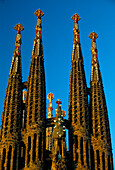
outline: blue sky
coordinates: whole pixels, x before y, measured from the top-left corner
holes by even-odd
[[[27,81],[28,77],[31,56],[32,54],[33,43],[35,35],[36,17],[34,14],[35,11],[40,8],[44,12],[44,16],[42,18],[42,35],[44,55],[45,65],[46,82],[46,86],[47,94],[51,91],[54,95],[53,106],[54,107],[53,112],[55,116],[56,100],[58,99],[62,99],[62,107],[68,115],[68,105],[69,87],[70,71],[72,51],[73,35],[73,29],[74,23],[71,19],[71,17],[74,13],[78,13],[81,18],[79,22],[80,35],[80,39],[81,45],[84,61],[84,65],[86,74],[87,85],[89,88],[90,84],[91,58],[92,57],[90,49],[91,47],[91,41],[87,36],[94,30],[99,36],[97,40],[98,55],[100,67],[101,71],[108,110],[113,150],[114,157],[115,153],[115,113],[115,51],[114,53],[115,45],[115,0],[58,0],[19,0],[21,1],[13,0],[0,0],[0,83],[0,117],[2,116],[3,106],[8,79],[12,57],[14,50],[14,45],[16,34],[14,27],[19,22],[24,26],[24,30],[22,33],[22,46],[21,48],[23,81]],[[114,158],[114,164],[115,162],[115,156]]]

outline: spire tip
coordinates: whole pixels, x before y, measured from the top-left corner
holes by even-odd
[[[24,29],[24,27],[19,23],[16,25],[15,25],[14,29],[18,31],[23,31]]]
[[[53,101],[54,97],[53,93],[50,92],[47,97],[49,101],[50,97]]]
[[[45,14],[39,9],[37,10],[36,10],[34,14],[39,18],[43,16]]]
[[[90,33],[89,38],[93,39],[97,39],[98,37],[98,35],[93,31],[94,32]]]
[[[70,18],[75,21],[77,20],[78,21],[81,19],[79,15],[76,13]]]

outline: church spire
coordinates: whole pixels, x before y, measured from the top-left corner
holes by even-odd
[[[35,14],[37,17],[36,33],[34,41],[33,50],[32,54],[30,70],[28,79],[27,96],[27,107],[28,105],[27,114],[27,126],[31,124],[32,122],[34,123],[35,121],[38,125],[39,121],[37,121],[43,117],[43,119],[46,117],[45,114],[46,111],[45,110],[46,94],[45,93],[45,81],[44,66],[43,53],[41,35],[41,17],[43,16],[43,12],[39,9],[35,12]]]
[[[3,138],[7,136],[8,137],[9,135],[10,139],[12,137],[17,138],[21,128],[21,119],[22,109],[21,111],[22,105],[22,79],[21,62],[21,31],[24,29],[22,25],[20,24],[18,24],[13,28],[18,31],[17,32],[15,44],[15,48],[12,61],[9,77],[7,88],[6,92],[4,105],[3,112],[1,129],[2,137]]]
[[[73,30],[74,34],[74,39],[73,46],[72,59],[70,80],[69,95],[69,117],[73,125],[75,123],[79,124],[83,123],[86,127],[86,124],[84,124],[85,118],[82,114],[82,116],[78,116],[78,110],[80,109],[80,105],[78,104],[77,110],[72,112],[72,108],[74,108],[72,101],[74,100],[79,103],[80,103],[80,101],[84,103],[83,100],[87,103],[87,93],[86,91],[87,89],[85,75],[83,61],[83,59],[81,51],[79,35],[78,22],[80,19],[79,15],[77,14],[75,14],[71,17],[73,21],[74,19],[74,26]],[[83,95],[86,96],[82,98],[79,96]],[[83,94],[82,92],[83,89]]]
[[[72,17],[72,20],[74,20],[74,29],[73,27],[74,37],[73,48],[71,66],[70,82],[69,89],[69,119],[71,124],[73,128],[74,134],[70,129],[70,138],[69,136],[70,142],[70,148],[71,154],[73,157],[74,162],[76,167],[79,169],[83,169],[85,165],[86,166],[89,167],[90,165],[89,159],[87,159],[87,161],[83,162],[83,160],[86,160],[86,158],[85,156],[83,157],[85,154],[83,150],[83,144],[84,146],[88,145],[90,149],[89,129],[88,101],[87,88],[85,74],[83,62],[82,52],[81,51],[79,33],[78,22],[80,19],[79,15],[78,14],[74,14]],[[78,146],[74,143],[78,143],[79,146],[81,142],[82,149],[81,147],[82,152],[77,148]],[[86,151],[89,155],[89,151],[85,148],[88,151]],[[73,142],[73,146],[72,144]],[[79,157],[79,161],[78,159]]]
[[[94,166],[96,170],[97,169],[100,167],[100,169],[105,169],[105,167],[112,170],[113,169],[112,154],[111,141],[109,125],[108,115],[106,103],[105,96],[103,88],[102,79],[100,70],[99,65],[97,54],[96,39],[98,37],[96,33],[94,31],[88,37],[92,39],[92,43],[91,50],[92,55],[91,74],[91,83],[90,81],[91,87],[91,100],[90,98],[91,103],[90,103],[92,119],[92,143],[93,147],[92,156],[92,158],[94,154],[94,160],[92,160],[92,169]]]
[[[44,160],[45,150],[46,145],[45,142],[45,135],[46,131],[45,127],[46,113],[46,97],[45,80],[44,61],[43,56],[43,52],[41,34],[41,17],[43,16],[43,12],[39,9],[35,12],[35,14],[37,17],[36,33],[35,36],[33,48],[31,62],[28,80],[27,88],[26,111],[26,125],[27,133],[25,137],[25,140],[28,141],[27,144],[29,147],[30,143],[28,142],[32,142],[32,143],[31,147],[29,148],[31,151],[31,153],[27,153],[26,158],[27,160],[29,156],[30,157],[29,161],[26,161],[26,166],[30,166],[29,165],[33,167],[34,164],[42,164]],[[39,142],[36,147],[33,148],[34,142],[37,140],[39,140]],[[35,150],[36,148],[36,152],[37,154],[39,149],[39,154],[40,155],[36,154],[36,157],[33,158],[33,153]]]

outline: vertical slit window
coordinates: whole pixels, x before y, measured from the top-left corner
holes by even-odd
[[[36,155],[36,134],[34,134],[33,147],[33,163],[35,161]]]
[[[16,166],[17,158],[17,146],[15,144],[15,147],[13,159],[13,170],[16,170]]]
[[[99,150],[96,151],[97,159],[97,167],[99,170],[100,166],[100,161]]]
[[[111,170],[110,159],[110,155],[108,155],[108,169]]]
[[[102,154],[102,158],[103,170],[105,170],[105,153],[103,152]]]
[[[79,136],[75,135],[75,150],[79,149],[78,148],[78,137]],[[76,164],[78,161],[78,155],[77,151],[75,152],[76,156]]]
[[[39,143],[39,160],[41,160],[41,155],[42,147],[41,149],[42,143],[42,133],[40,131]]]
[[[6,149],[4,147],[3,151],[3,155],[2,166],[2,170],[4,170],[4,167],[6,155]]]
[[[80,144],[80,150],[81,160],[82,166],[84,164],[83,155],[83,137],[81,137]]]
[[[12,147],[11,146],[9,147],[8,156],[7,169],[8,170],[10,170],[11,163],[11,159]]]
[[[29,164],[30,160],[30,154],[29,153],[31,149],[31,137],[29,135],[28,140],[28,159],[27,164]]]
[[[89,154],[88,145],[88,141],[86,141],[86,156],[87,166],[89,166]]]

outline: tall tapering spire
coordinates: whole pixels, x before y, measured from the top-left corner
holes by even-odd
[[[36,165],[35,164],[42,166],[45,158],[44,156],[45,154],[45,146],[46,148],[45,139],[46,131],[45,127],[46,113],[46,97],[45,80],[44,61],[43,56],[43,52],[41,34],[41,18],[43,15],[43,13],[40,9],[36,11],[35,14],[37,17],[36,33],[34,41],[33,49],[32,54],[31,63],[28,80],[27,90],[26,109],[26,126],[27,132],[25,135],[25,142],[27,143],[27,147],[29,147],[30,145],[29,151],[31,151],[30,154],[27,150],[26,159],[26,167],[28,166],[32,167]],[[37,153],[35,157],[33,157],[34,152],[36,152]],[[34,145],[37,140],[40,141],[35,145]],[[30,143],[32,143],[31,147],[30,144]],[[30,158],[28,161],[28,157]],[[39,151],[39,155],[38,153]]]
[[[76,101],[76,106],[77,102],[80,103],[80,101],[83,102],[82,100],[86,101],[83,103],[87,106],[88,105],[84,103],[88,103],[87,102],[87,89],[85,75],[83,61],[83,59],[81,51],[79,36],[78,22],[80,19],[80,18],[78,14],[75,14],[72,16],[72,20],[74,20],[74,30],[73,28],[74,35],[73,50],[72,54],[71,71],[70,79],[69,96],[69,117],[72,124],[76,124],[83,123],[85,127],[86,125],[82,122],[86,121],[83,119],[86,118],[82,115],[81,117],[77,116],[78,113],[78,109],[80,112],[80,106],[78,103],[78,107],[76,109],[74,108],[74,104],[72,104],[72,100]],[[82,97],[82,98],[79,96],[84,95],[85,97],[86,98]],[[76,110],[72,112],[72,108],[75,109]],[[83,89],[83,94],[82,92]],[[76,116],[74,116],[75,114]]]
[[[24,29],[22,25],[20,24],[18,24],[13,28],[18,31],[17,32],[15,44],[15,48],[12,61],[10,72],[7,89],[5,99],[3,112],[3,116],[1,129],[2,137],[5,137],[7,133],[9,135],[16,132],[16,131],[18,132],[20,127],[21,109],[22,99],[21,101],[22,93],[22,88],[21,90],[22,84],[22,79],[21,62],[21,55],[20,57],[21,52],[20,48],[21,44],[21,31]]]
[[[43,16],[43,12],[40,9],[36,11],[35,14],[37,17],[36,33],[34,41],[33,51],[32,54],[30,70],[28,80],[27,97],[27,126],[31,124],[32,122],[34,123],[35,121],[38,125],[40,123],[39,120],[40,119],[43,117],[44,120],[46,116],[45,115],[46,111],[44,110],[45,108],[46,96],[45,91],[45,79],[44,66],[43,53],[41,35],[41,16]]]
[[[94,153],[94,160],[92,160],[92,167],[95,167],[95,169],[101,168],[99,169],[105,169],[105,166],[108,170],[112,170],[113,169],[112,154],[111,142],[109,125],[108,114],[107,109],[104,92],[103,87],[101,74],[100,70],[99,65],[97,54],[96,39],[98,37],[96,33],[93,31],[88,37],[92,39],[92,43],[91,50],[92,55],[91,74],[91,105],[92,123],[92,143],[93,147],[92,156],[92,158]]]
[[[89,128],[88,101],[87,88],[85,74],[83,62],[83,59],[80,44],[79,31],[78,26],[78,22],[80,19],[79,15],[77,14],[76,14],[72,16],[72,20],[74,20],[74,30],[73,28],[74,35],[73,50],[72,54],[71,69],[70,81],[69,92],[69,119],[73,129],[73,130],[74,131],[70,130],[70,146],[71,156],[73,153],[73,158],[75,166],[77,169],[84,168],[85,166],[88,168],[90,168],[90,158],[86,159],[86,157],[85,153],[89,154],[89,150],[85,147],[87,146],[90,148],[89,130],[87,129]],[[81,149],[78,147],[81,146]],[[84,145],[84,149],[83,151],[83,147]],[[72,144],[73,142],[73,146]]]
[[[0,152],[2,156],[0,162],[0,169],[3,169],[8,167],[10,169],[16,169],[18,166],[18,157],[16,157],[17,150],[19,149],[19,143],[21,136],[21,127],[22,107],[22,80],[21,61],[21,52],[20,48],[21,44],[21,31],[24,29],[22,25],[21,24],[17,24],[14,28],[18,31],[17,32],[15,44],[15,48],[12,61],[9,77],[7,88],[6,92],[4,105],[2,119],[1,131],[1,135]]]

